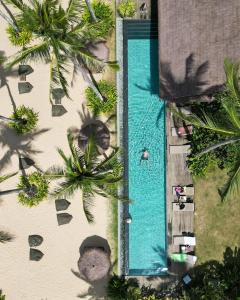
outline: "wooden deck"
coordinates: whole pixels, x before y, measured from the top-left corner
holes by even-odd
[[[168,241],[168,254],[175,252],[179,252],[179,247],[173,245],[173,235],[182,235],[182,232],[194,232],[194,212],[173,212],[172,205],[174,198],[172,191],[172,186],[181,185],[187,185],[192,184],[192,178],[186,164],[187,154],[169,154],[169,145],[180,145],[188,142],[184,138],[176,137],[171,137],[171,128],[174,126],[173,119],[169,110],[167,112],[166,124],[167,138],[167,221],[168,229],[167,227]],[[183,264],[177,264],[173,263],[169,270],[176,275],[180,275],[184,273],[188,268],[188,266]]]

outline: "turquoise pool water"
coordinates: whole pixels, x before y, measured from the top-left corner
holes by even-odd
[[[132,218],[132,222],[129,226],[129,258],[128,266],[130,275],[152,275],[161,274],[161,268],[166,267],[166,220],[165,197],[165,109],[164,102],[160,100],[159,95],[158,56],[158,43],[157,39],[128,39],[128,180],[129,198],[134,202],[129,207],[129,212]],[[149,161],[144,160],[140,161],[143,147],[146,147],[149,153]]]

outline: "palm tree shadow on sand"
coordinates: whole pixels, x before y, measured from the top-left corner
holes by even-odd
[[[167,62],[160,62],[160,89],[161,93],[167,101],[174,102],[180,104],[187,104],[192,97],[197,98],[204,95],[211,95],[215,92],[223,90],[223,85],[216,85],[206,88],[208,82],[204,76],[207,72],[209,68],[209,63],[207,60],[198,66],[196,65],[193,52],[185,59],[185,73],[183,79],[179,79],[175,77],[171,69],[171,64]]]
[[[13,111],[16,111],[16,105],[14,101],[13,95],[12,95],[10,87],[8,83],[8,77],[17,77],[19,76],[18,71],[17,69],[10,69],[4,68],[3,64],[0,63],[0,88],[6,87],[6,88],[8,92],[11,103],[13,107]],[[0,57],[3,57],[5,60],[5,53],[4,51],[0,51]]]
[[[1,138],[0,141],[0,145],[2,149],[7,148],[6,152],[3,155],[0,160],[0,168],[1,170],[5,168],[11,161],[12,156],[16,154],[18,155],[21,154],[30,158],[31,158],[32,155],[35,155],[42,152],[41,150],[36,150],[38,149],[33,148],[32,141],[40,135],[50,130],[50,129],[47,128],[36,131],[35,132],[23,135],[18,135],[15,131],[15,130],[8,127],[3,124],[0,123],[0,134]]]

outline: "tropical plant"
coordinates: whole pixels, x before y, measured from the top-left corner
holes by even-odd
[[[134,0],[122,0],[119,4],[117,9],[119,14],[122,18],[133,17],[136,11],[136,4]]]
[[[54,88],[60,85],[67,97],[69,98],[68,83],[64,73],[69,73],[69,63],[94,71],[102,69],[107,63],[114,68],[117,65],[113,62],[109,62],[105,63],[97,58],[89,52],[88,47],[89,43],[94,43],[99,41],[99,31],[95,28],[101,28],[101,22],[92,22],[84,23],[83,20],[84,9],[86,5],[83,1],[75,0],[69,0],[68,8],[64,9],[58,0],[46,0],[40,1],[36,0],[32,0],[29,5],[20,0],[9,0],[6,2],[12,4],[17,12],[16,16],[16,20],[19,31],[16,30],[16,34],[20,34],[21,31],[26,32],[31,33],[31,43],[27,48],[26,46],[10,58],[7,65],[9,68],[21,62],[32,61],[42,61],[50,64],[50,99]],[[18,39],[23,40],[20,37]]]
[[[87,101],[87,105],[89,108],[96,116],[102,113],[104,114],[108,114],[114,112],[117,100],[117,94],[116,87],[111,83],[104,80],[102,80],[98,82],[98,87],[102,96],[103,96],[104,101],[102,101],[91,87],[88,87],[85,91]]]
[[[23,134],[31,132],[36,126],[38,121],[38,113],[36,113],[30,108],[26,107],[22,105],[15,110],[10,118],[5,118],[1,116],[0,115],[0,119],[4,119],[10,122],[8,124],[11,128],[15,129],[18,134]]]
[[[1,289],[0,291],[0,300],[5,300],[6,299],[5,296],[5,294],[4,296]]]
[[[0,196],[3,195],[17,192],[19,201],[21,203],[24,205],[31,207],[36,205],[40,203],[48,194],[48,183],[44,176],[44,175],[39,172],[33,172],[33,173],[27,176],[22,176],[20,177],[20,181],[16,189],[13,189],[4,191],[0,191]],[[4,180],[7,179],[5,176]]]
[[[20,183],[17,185],[20,190],[19,195],[18,193],[19,202],[25,205],[30,207],[38,205],[48,194],[48,183],[44,176],[44,175],[39,172],[33,172],[33,173],[27,176],[21,176],[20,179]]]
[[[137,281],[136,280],[126,279],[124,277],[120,277],[114,274],[110,279],[108,285],[107,290],[107,294],[110,300],[120,300],[124,299],[129,300],[136,300],[140,299],[141,294],[141,290]]]
[[[101,0],[94,0],[92,3],[92,7],[96,17],[97,22],[101,22],[100,27],[96,22],[95,28],[97,36],[104,39],[111,33],[111,31],[114,27],[114,21],[113,12],[111,8],[108,4]],[[91,23],[92,21],[92,17],[89,9],[85,8],[82,18],[83,21],[86,25]]]
[[[221,103],[223,113],[220,113],[217,117],[213,117],[211,112],[202,111],[201,115],[197,114],[193,114],[188,116],[180,112],[174,111],[176,115],[186,121],[191,122],[194,126],[206,129],[220,135],[222,139],[216,143],[208,145],[205,149],[199,152],[198,155],[203,155],[224,146],[240,142],[240,98],[239,75],[239,64],[235,64],[226,58],[224,65],[226,76],[226,92],[222,94]],[[235,165],[231,170],[229,174],[229,179],[221,194],[223,200],[239,195],[240,191],[240,157],[238,156],[235,161]]]
[[[82,197],[83,209],[88,222],[93,222],[94,218],[89,209],[92,204],[94,194],[98,194],[104,197],[110,196],[116,199],[117,195],[116,190],[118,182],[122,179],[122,166],[118,158],[119,153],[118,149],[112,151],[110,155],[101,160],[98,157],[98,155],[94,140],[90,138],[86,149],[83,154],[74,143],[74,138],[69,132],[68,137],[68,142],[71,154],[68,158],[60,148],[58,151],[64,162],[64,167],[54,166],[47,171],[45,175],[47,178],[54,179],[64,179],[55,190],[52,194],[56,197],[71,197],[78,189],[82,190]]]

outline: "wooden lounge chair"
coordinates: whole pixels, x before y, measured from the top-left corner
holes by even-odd
[[[193,196],[194,196],[194,186],[182,186],[183,190],[182,194],[181,192],[180,195]],[[173,195],[176,195],[176,191],[175,190],[176,186],[174,186],[173,185],[172,190]]]
[[[173,202],[172,204],[173,206],[173,211],[176,212],[194,212],[194,203],[183,202],[181,203],[185,206],[181,209],[180,203]]]
[[[184,144],[186,145],[170,145],[170,154],[185,154],[183,153],[189,154],[190,152],[190,145],[188,144]]]
[[[183,127],[185,126],[179,127],[173,127],[171,128],[171,132],[172,136],[186,136],[192,134],[193,130],[193,126],[191,125],[186,125],[188,126]]]
[[[173,236],[173,244],[176,245],[186,245],[195,246],[196,244],[196,239],[195,237],[187,236]]]

